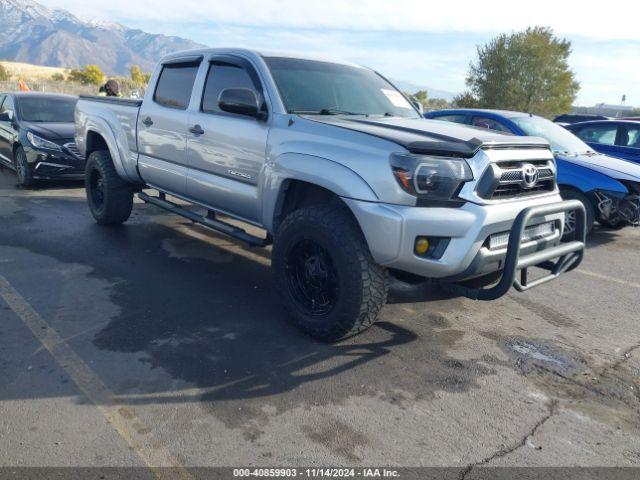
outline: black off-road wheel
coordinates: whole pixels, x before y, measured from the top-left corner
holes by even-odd
[[[21,146],[17,146],[15,153],[15,165],[16,173],[19,185],[25,187],[32,186],[34,183],[33,173],[32,173],[27,161],[27,157],[24,150]]]
[[[301,208],[287,216],[278,229],[274,242],[272,260],[276,284],[284,305],[293,320],[304,332],[321,341],[333,342],[359,333],[370,327],[376,320],[381,309],[386,303],[389,280],[388,271],[374,262],[362,233],[347,208],[339,205],[320,205]]]
[[[119,225],[126,221],[131,214],[133,203],[133,189],[130,184],[124,181],[118,176],[108,151],[95,151],[90,154],[85,167],[85,185],[87,200],[92,214],[98,224],[103,225]]]
[[[590,200],[583,194],[574,190],[562,190],[561,195],[564,200],[577,200],[584,204],[586,215],[586,233],[589,234],[593,228],[595,219],[595,214],[593,206]],[[575,239],[576,229],[576,211],[573,211],[565,213],[564,232],[562,240],[565,241],[571,241]]]

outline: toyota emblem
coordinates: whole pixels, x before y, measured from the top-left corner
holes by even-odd
[[[538,181],[539,177],[539,172],[537,167],[531,164],[525,164],[522,169],[522,175],[523,175],[522,179],[523,187],[529,189],[535,187]]]

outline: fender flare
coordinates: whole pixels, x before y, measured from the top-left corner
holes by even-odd
[[[135,164],[132,172],[131,161],[128,157],[130,150],[125,132],[121,130],[117,132],[113,131],[109,123],[101,117],[94,116],[86,120],[85,129],[86,134],[85,143],[91,133],[97,134],[105,141],[117,173],[123,179],[132,182],[136,182],[140,181],[135,170]]]
[[[263,208],[262,212],[263,224],[268,231],[272,231],[274,219],[280,198],[284,195],[287,183],[291,180],[303,181],[326,189],[341,197],[378,203],[379,199],[369,184],[359,175],[354,171],[343,165],[329,159],[312,155],[296,153],[283,153],[274,161],[268,162],[265,168],[262,192],[262,200]]]

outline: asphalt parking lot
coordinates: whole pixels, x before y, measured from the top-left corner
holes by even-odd
[[[271,283],[269,251],[251,249],[150,206],[137,203],[131,220],[121,228],[107,229],[94,224],[78,184],[46,184],[30,190],[16,189],[14,175],[0,170],[0,466],[264,466],[327,465],[452,466],[473,468],[480,465],[581,466],[640,466],[640,300],[640,230],[594,231],[585,260],[580,270],[525,294],[513,293],[491,304],[449,297],[433,287],[395,284],[379,323],[363,335],[336,345],[321,344],[303,336],[286,319]]]

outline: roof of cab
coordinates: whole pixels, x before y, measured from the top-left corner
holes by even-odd
[[[235,54],[250,57],[259,57],[266,58],[273,57],[320,61],[363,68],[363,66],[344,61],[328,58],[286,52],[266,51],[262,51],[240,48],[207,48],[203,49],[194,49],[172,53],[167,55],[161,59],[160,63],[165,63],[171,61],[178,60],[182,58],[199,57],[205,57],[217,54],[222,55],[227,54],[231,55]]]

